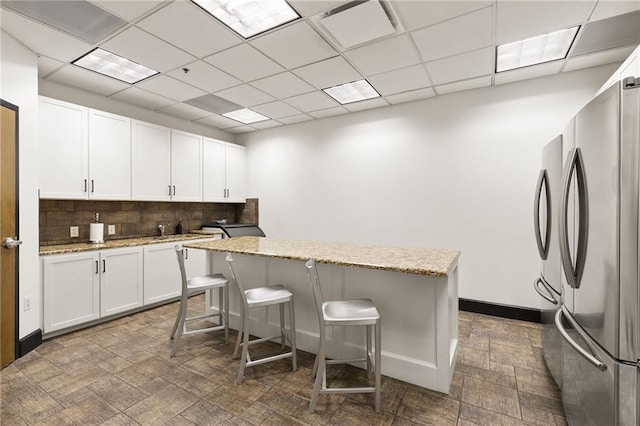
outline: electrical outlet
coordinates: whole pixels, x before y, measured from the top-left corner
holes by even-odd
[[[24,311],[29,311],[31,308],[31,296],[25,296],[24,299]]]
[[[108,235],[114,235],[116,233],[115,229],[115,225],[108,225]]]
[[[71,238],[75,238],[79,236],[79,227],[77,226],[71,226],[70,229],[70,236]]]

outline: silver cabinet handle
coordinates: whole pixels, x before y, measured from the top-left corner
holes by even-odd
[[[559,303],[555,298],[550,290],[542,278],[538,277],[534,282],[534,288],[538,294],[546,300],[555,305]],[[544,291],[539,288],[541,284],[544,289]]]
[[[592,346],[584,335],[584,333],[571,317],[571,315],[564,314],[564,306],[558,310],[555,316],[555,325],[567,343],[574,349],[584,358],[595,367],[602,371],[607,371],[607,365],[602,362],[598,357],[593,354],[594,350]],[[570,337],[562,323],[562,319],[563,315],[571,325],[589,348],[590,352],[581,347],[577,342]]]
[[[172,194],[172,190],[171,185],[168,185],[168,195],[171,196]]]
[[[572,288],[579,288],[585,264],[588,235],[588,194],[585,169],[583,160],[580,148],[575,148],[571,152],[564,170],[562,204],[560,214],[560,249],[563,267],[567,282]],[[578,193],[579,222],[578,239],[576,254],[575,267],[574,267],[569,248],[568,211],[568,204],[571,184],[574,170],[575,170]]]
[[[3,244],[5,248],[9,249],[16,248],[24,242],[20,240],[19,240],[17,236],[15,237],[8,237],[4,239]]]
[[[91,193],[94,193],[95,185],[94,186],[94,181],[92,178],[91,181]]]
[[[96,265],[96,270],[95,274],[99,274],[99,261],[97,260],[95,261]]]
[[[546,260],[548,256],[551,234],[552,207],[551,205],[550,188],[547,171],[546,169],[542,169],[539,175],[536,187],[534,206],[534,232],[539,253],[542,260]],[[543,243],[541,233],[539,212],[540,208],[541,194],[543,186],[545,190],[546,206],[546,225],[545,238]]]
[[[88,188],[88,183],[87,179],[84,179],[84,192],[87,192]]]
[[[103,259],[102,261],[103,265],[103,269],[102,272],[105,273],[106,273],[106,260]]]
[[[175,197],[176,193],[176,188],[174,184],[173,186],[173,194]]]

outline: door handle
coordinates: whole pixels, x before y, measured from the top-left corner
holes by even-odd
[[[15,248],[22,244],[24,242],[20,240],[19,240],[17,236],[15,237],[8,237],[4,239],[3,244],[5,248],[10,249]]]
[[[103,269],[102,272],[105,273],[106,273],[106,260],[103,259],[102,261],[103,265]]]
[[[593,349],[586,336],[584,336],[582,331],[574,321],[570,315],[564,314],[564,306],[558,310],[555,316],[555,324],[565,341],[585,359],[595,367],[602,371],[607,371],[607,365],[600,360],[597,356],[593,354]],[[571,338],[564,327],[561,320],[563,316],[571,325],[589,348],[590,352],[581,347],[576,341]]]
[[[95,187],[94,183],[94,179],[91,179],[91,193],[94,193],[94,187]]]
[[[176,188],[174,184],[173,186],[173,196],[177,195],[176,194]]]
[[[565,167],[563,182],[563,187],[562,204],[560,214],[560,249],[564,273],[569,286],[576,289],[580,287],[581,280],[585,265],[588,235],[588,194],[585,168],[580,148],[576,148],[571,151],[569,159]],[[568,205],[571,182],[575,170],[578,195],[579,221],[578,236],[578,241],[576,251],[575,267],[574,267],[569,248],[568,215]]]
[[[534,288],[538,294],[546,300],[555,305],[559,304],[553,295],[542,278],[538,277],[534,282]],[[541,284],[544,289],[544,291],[539,288]]]
[[[534,228],[537,246],[541,259],[546,260],[548,256],[551,234],[552,207],[551,205],[550,188],[547,171],[546,169],[541,169],[536,187],[534,207]],[[546,226],[544,243],[542,240],[542,236],[540,230],[540,219],[539,214],[541,194],[543,186],[545,190],[546,206]]]
[[[87,179],[84,179],[84,192],[87,192],[88,188],[87,183],[88,185],[88,183]]]

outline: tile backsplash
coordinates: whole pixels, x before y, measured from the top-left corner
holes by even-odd
[[[63,244],[89,241],[89,224],[94,222],[95,213],[100,213],[100,222],[105,224],[104,236],[105,240],[158,235],[158,224],[165,224],[165,234],[174,234],[176,225],[180,222],[184,232],[200,229],[203,224],[226,218],[229,223],[258,223],[258,199],[247,199],[245,204],[225,203],[115,201],[67,200],[42,200],[40,202],[39,221],[40,245]],[[79,226],[79,237],[70,239],[70,226]],[[107,225],[115,225],[115,235],[108,235]]]

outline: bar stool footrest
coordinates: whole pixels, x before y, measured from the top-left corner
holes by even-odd
[[[292,357],[292,352],[287,352],[289,353],[280,354],[256,360],[246,362],[246,366],[248,367],[250,366],[257,365],[269,362],[287,358]]]
[[[320,394],[327,393],[375,393],[375,387],[355,387],[353,388],[324,388],[320,390]]]

